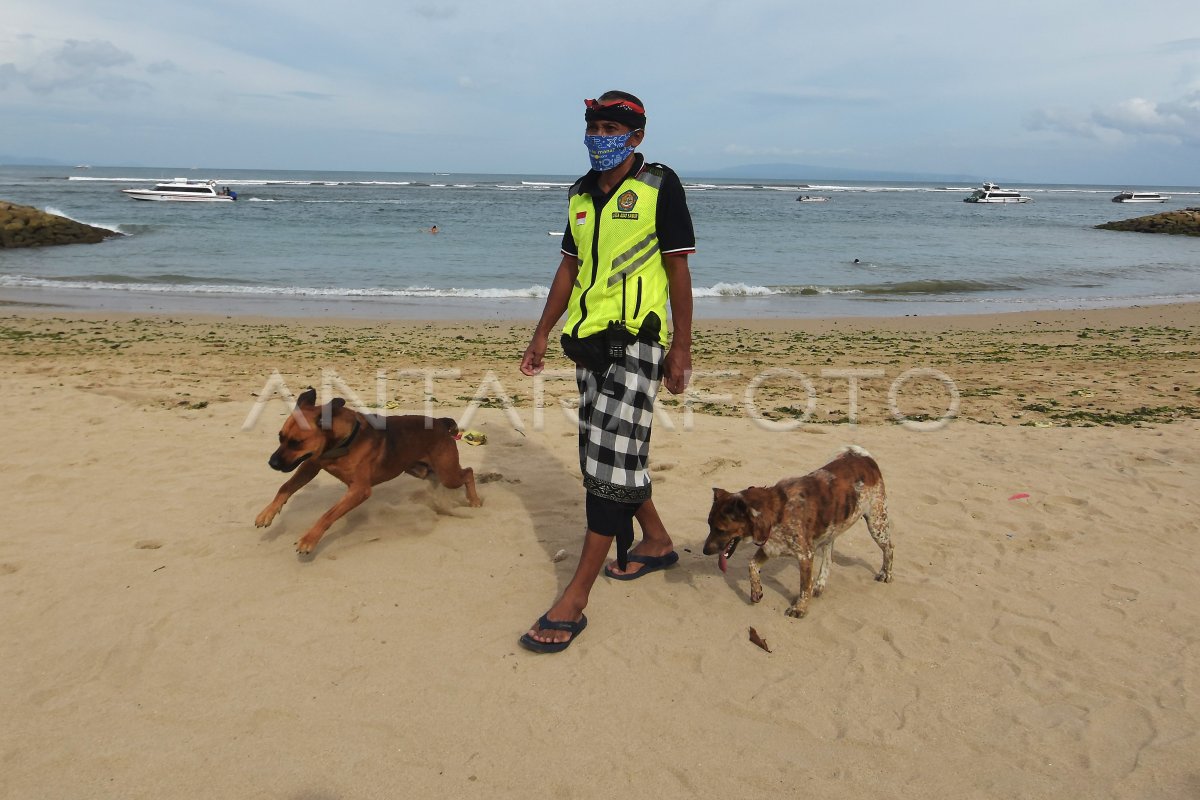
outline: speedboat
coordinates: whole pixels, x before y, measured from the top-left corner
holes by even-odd
[[[973,194],[962,201],[970,203],[1025,203],[1030,202],[1032,198],[1022,195],[1016,191],[1002,189],[992,182],[985,182],[981,188],[974,191]]]
[[[1126,190],[1112,198],[1112,202],[1121,203],[1162,203],[1172,198],[1155,192],[1133,192]]]
[[[234,202],[237,198],[237,194],[226,187],[219,189],[214,181],[189,181],[183,178],[177,178],[170,182],[156,184],[152,189],[134,188],[120,190],[135,200],[199,202]]]
[[[827,202],[830,198],[823,196],[819,196],[803,195],[796,198],[797,202]]]

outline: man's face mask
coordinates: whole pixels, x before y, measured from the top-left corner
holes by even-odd
[[[624,134],[612,135],[585,135],[584,139],[593,169],[600,171],[610,170],[621,164],[635,149],[626,145],[628,141],[636,131],[630,131]]]

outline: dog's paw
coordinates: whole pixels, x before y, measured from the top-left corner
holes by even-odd
[[[477,498],[474,500],[470,500],[469,503],[470,507],[480,507],[483,505],[483,501],[481,498]]]
[[[760,588],[760,590],[752,590],[750,593],[750,603],[757,603],[761,601],[763,597],[763,592]]]
[[[310,555],[315,547],[318,538],[310,538],[308,535],[295,542],[295,548],[298,554],[303,555]]]
[[[260,528],[269,527],[279,511],[268,508],[262,511],[255,519],[255,527]]]
[[[798,618],[804,618],[808,612],[807,608],[799,608],[792,606],[787,609],[785,613],[787,617]]]
[[[885,572],[881,571],[875,576],[875,580],[879,582],[892,582],[892,576],[891,572]]]

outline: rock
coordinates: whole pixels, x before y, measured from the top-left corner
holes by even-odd
[[[111,237],[123,235],[118,232],[81,223],[31,207],[18,205],[0,201],[0,248],[36,247],[65,244],[88,243],[97,243]]]
[[[1110,222],[1094,226],[1099,229],[1153,233],[1164,233],[1178,235],[1200,236],[1200,208],[1187,208],[1121,221]]]

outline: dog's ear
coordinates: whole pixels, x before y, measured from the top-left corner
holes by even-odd
[[[338,410],[345,406],[346,400],[340,397],[336,397],[332,399],[331,403],[334,410]]]
[[[723,489],[717,487],[713,487],[713,498],[714,502],[720,501],[729,496],[729,492]]]
[[[316,401],[317,395],[316,389],[312,387],[307,387],[309,388],[298,396],[296,407],[299,408],[306,408],[313,407]]]

